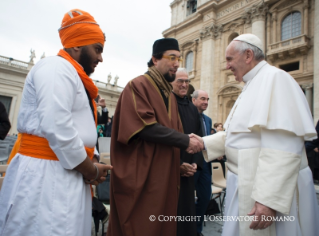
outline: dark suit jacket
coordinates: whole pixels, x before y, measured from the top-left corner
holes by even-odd
[[[98,125],[101,124],[102,124],[106,125],[108,121],[108,111],[104,112],[103,111],[102,109],[102,115],[100,115],[99,111],[98,114],[98,118],[97,116],[98,120]]]
[[[3,140],[4,140],[11,127],[10,120],[9,122],[8,115],[4,106],[0,101],[0,139]]]
[[[206,115],[204,114],[203,113],[204,122],[205,120],[206,131],[206,135],[211,135],[211,132],[210,134],[212,127],[212,119]],[[208,163],[209,167],[209,171],[211,175],[212,174],[211,169],[211,162]]]
[[[206,129],[206,135],[210,135],[211,134],[212,124],[212,119],[204,114],[203,115],[205,121]]]

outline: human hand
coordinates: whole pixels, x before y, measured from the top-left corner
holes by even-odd
[[[195,170],[197,170],[197,164],[195,163],[190,164],[192,165]]]
[[[180,167],[180,173],[182,177],[189,177],[194,175],[195,172],[196,174],[196,169],[194,169],[193,165],[192,165],[188,163],[183,163]]]
[[[273,222],[272,220],[270,221],[267,220],[267,221],[264,219],[269,219],[270,216],[273,220],[274,219],[276,215],[276,211],[258,202],[255,202],[255,204],[251,211],[251,212],[248,213],[249,216],[254,216],[254,220],[250,225],[250,229],[255,229],[253,230],[261,229],[265,229],[270,226]]]
[[[216,159],[218,160],[222,160],[223,158],[223,156],[222,156],[218,158]]]
[[[319,152],[318,148],[315,148],[314,151],[318,153]]]
[[[190,138],[189,145],[187,149],[186,150],[188,153],[193,154],[203,150],[204,148],[204,144],[202,138],[194,134],[190,134],[189,136]]]
[[[99,99],[97,103],[96,104],[97,106],[101,106],[103,108],[107,107],[106,106],[106,102],[104,98],[99,97]]]
[[[96,166],[98,170],[98,174],[97,178],[90,184],[97,185],[100,183],[104,182],[106,179],[107,174],[108,176],[108,170],[114,169],[113,168],[113,166],[109,165],[107,165],[99,163],[94,163],[95,167]],[[90,180],[86,178],[85,177],[86,182],[90,182],[92,180]]]

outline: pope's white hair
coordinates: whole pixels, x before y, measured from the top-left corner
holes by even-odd
[[[241,52],[239,53],[244,53],[245,51],[249,49],[253,51],[254,57],[254,58],[256,61],[260,61],[266,58],[262,50],[255,46],[242,41],[233,40],[236,41],[234,48],[235,50]]]

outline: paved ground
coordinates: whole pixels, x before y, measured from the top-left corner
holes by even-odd
[[[222,231],[223,223],[219,221],[210,221],[214,218],[210,217],[212,218],[208,219],[210,218],[206,218],[205,225],[202,232],[204,236],[220,236]],[[315,189],[317,194],[318,204],[319,206],[319,185],[315,185]],[[98,236],[102,236],[101,231],[101,225],[99,231]],[[92,236],[95,236],[95,233],[92,227]]]

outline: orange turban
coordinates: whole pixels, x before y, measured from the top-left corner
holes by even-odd
[[[62,22],[61,27],[58,31],[60,36],[61,42],[64,48],[79,47],[97,43],[101,43],[103,46],[105,40],[104,35],[102,31],[99,26],[94,19],[90,14],[84,11],[77,9],[73,9],[64,15]]]

